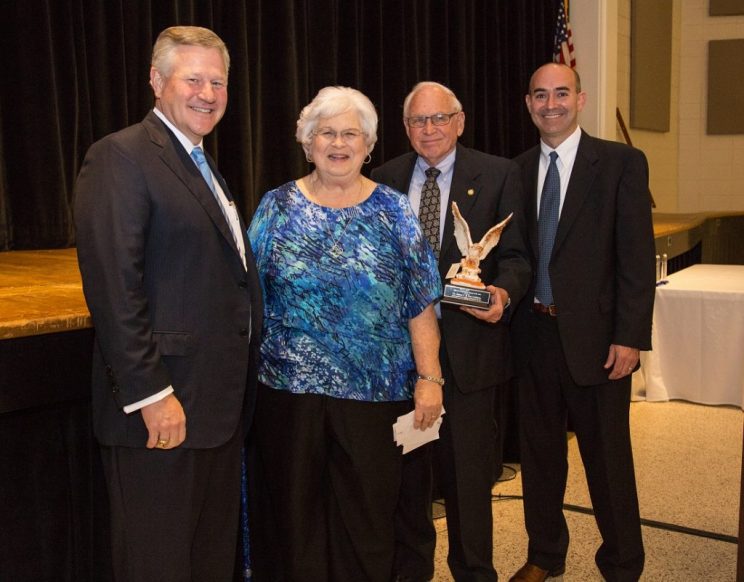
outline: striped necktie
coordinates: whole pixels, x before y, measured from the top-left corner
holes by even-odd
[[[205,156],[204,152],[201,147],[197,146],[192,149],[191,156],[196,163],[200,171],[211,191],[215,193],[214,183],[211,170]]]

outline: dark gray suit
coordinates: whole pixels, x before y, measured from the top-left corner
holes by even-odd
[[[597,139],[582,133],[560,217],[549,270],[557,318],[533,312],[534,282],[513,317],[512,330],[519,373],[520,437],[526,524],[530,539],[528,561],[545,569],[555,569],[565,561],[569,533],[561,510],[566,478],[566,423],[570,421],[579,443],[597,522],[604,541],[596,556],[602,574],[609,580],[635,580],[641,573],[644,561],[628,421],[631,377],[610,381],[604,365],[611,344],[649,350],[654,294],[654,248],[647,163],[643,152],[618,143]],[[521,168],[526,200],[528,243],[534,266],[538,251],[537,182],[540,149],[538,145],[515,159]]]
[[[193,161],[163,122],[151,111],[142,122],[108,136],[90,147],[76,184],[75,212],[79,263],[86,297],[96,331],[92,384],[94,432],[105,450],[142,450],[143,459],[170,459],[196,449],[215,449],[246,434],[255,398],[256,357],[262,322],[261,292],[249,244],[245,239],[247,270],[243,267],[235,242],[218,204]],[[141,413],[124,414],[122,407],[158,393],[171,384],[188,420],[186,441],[174,451],[146,451],[147,432]],[[150,468],[143,464],[141,480],[155,479]],[[226,193],[230,192],[212,163],[213,172]],[[198,464],[192,477],[200,479]],[[176,481],[184,476],[175,474],[170,477]],[[177,515],[177,519],[189,519],[189,515]],[[152,491],[155,500],[161,492]]]
[[[504,322],[490,324],[477,319],[454,306],[442,305],[441,313],[442,349],[440,355],[445,379],[444,394],[445,417],[435,449],[441,469],[440,485],[446,502],[450,553],[449,564],[455,577],[483,580],[496,579],[492,563],[492,526],[490,489],[492,484],[495,429],[493,418],[493,402],[496,389],[512,377],[511,352],[508,328]],[[448,208],[441,208],[446,215],[438,269],[443,279],[452,264],[463,258],[455,240],[451,203],[456,202],[470,229],[473,240],[478,241],[487,230],[514,211],[514,218],[504,231],[499,244],[480,264],[482,282],[506,289],[513,303],[518,301],[525,292],[530,279],[530,269],[524,245],[521,188],[518,169],[511,161],[457,145]],[[402,574],[414,577],[428,575],[425,571],[406,571],[405,561],[417,554],[421,557],[433,556],[433,529],[424,522],[431,509],[431,484],[422,474],[427,462],[424,454],[407,454],[400,509],[408,518],[399,521],[400,554],[398,564]],[[412,152],[394,159],[372,171],[371,178],[407,194],[418,154]],[[417,527],[409,527],[418,520]]]

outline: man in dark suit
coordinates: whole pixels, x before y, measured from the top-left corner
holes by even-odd
[[[438,304],[442,337],[440,356],[444,377],[444,420],[433,449],[440,471],[439,485],[445,501],[449,541],[448,563],[455,580],[490,581],[497,578],[492,561],[492,528],[491,495],[495,438],[494,399],[497,391],[504,389],[512,374],[508,329],[502,320],[509,311],[509,303],[519,301],[529,284],[530,270],[524,246],[518,169],[511,161],[457,145],[464,128],[465,114],[453,91],[439,84],[425,81],[415,86],[404,102],[404,124],[414,151],[394,159],[372,171],[372,178],[407,194],[438,257],[442,279],[463,258],[455,239],[451,203],[456,202],[471,231],[472,239],[477,242],[489,229],[514,211],[514,217],[503,232],[500,243],[480,264],[480,276],[490,294],[491,304],[487,310]],[[400,580],[429,580],[433,575],[433,557],[436,538],[431,517],[432,478],[431,471],[432,445],[406,455],[396,525],[397,545],[396,568]]]
[[[86,299],[96,331],[92,386],[94,430],[99,441],[110,498],[114,571],[117,581],[158,580],[232,580],[240,505],[241,452],[255,397],[255,365],[262,318],[261,291],[244,227],[223,179],[201,150],[202,140],[222,118],[227,102],[228,53],[222,40],[210,30],[196,27],[172,27],[162,32],[154,45],[150,80],[155,96],[155,107],[142,122],[106,137],[90,147],[77,181],[75,208],[79,262]]]
[[[654,295],[654,249],[647,162],[643,153],[626,145],[593,138],[579,128],[577,118],[586,101],[577,72],[566,66],[550,63],[539,68],[532,77],[526,103],[542,142],[516,159],[522,170],[527,224],[535,278],[514,316],[512,327],[519,373],[520,439],[525,519],[529,542],[527,562],[511,580],[537,582],[564,571],[569,536],[562,510],[567,474],[567,422],[572,426],[578,441],[597,523],[603,539],[595,560],[605,580],[637,580],[643,569],[644,557],[629,428],[631,374],[638,367],[640,349],[649,349]]]

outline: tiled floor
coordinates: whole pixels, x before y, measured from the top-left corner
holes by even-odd
[[[641,401],[631,404],[631,423],[641,516],[649,523],[643,527],[646,561],[643,581],[733,581],[735,577],[738,527],[742,440],[742,410],[732,407],[712,407],[681,402],[649,403]],[[521,475],[517,464],[515,478],[495,485],[494,495],[506,496],[493,502],[494,530],[494,560],[501,580],[506,580],[525,560],[527,540],[524,530],[521,497]],[[571,535],[564,582],[602,580],[594,562],[594,554],[600,542],[593,516],[567,509],[566,516]],[[569,441],[569,473],[565,504],[591,509],[583,470],[575,437]],[[446,562],[447,543],[446,519],[436,519],[438,535],[435,582],[452,581]],[[692,532],[674,531],[665,524],[696,530]],[[719,535],[723,540],[705,536],[705,532]]]

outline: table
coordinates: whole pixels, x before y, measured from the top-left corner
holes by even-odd
[[[81,278],[77,263],[76,248],[66,249],[0,252],[0,340],[92,328],[92,324],[83,295]]]
[[[645,384],[645,399],[651,401],[662,401],[680,399],[703,404],[744,406],[744,265],[729,265],[697,264],[668,276],[668,283],[657,287],[653,319],[652,350],[644,354],[642,371]]]
[[[0,579],[5,580],[111,580],[107,494],[97,443],[93,437],[90,398],[91,365],[94,337],[89,314],[83,296],[75,249],[0,252],[0,444]]]

